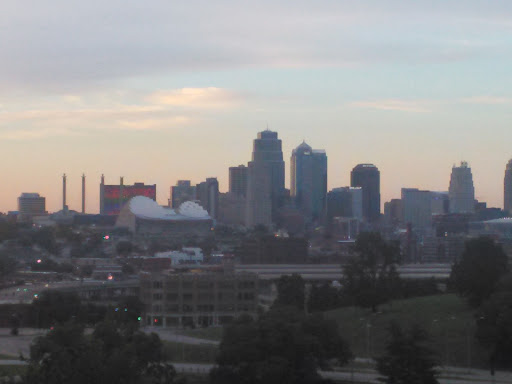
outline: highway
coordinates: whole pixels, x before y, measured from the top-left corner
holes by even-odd
[[[248,265],[239,264],[234,267],[237,272],[250,272],[257,273],[261,279],[268,280],[277,279],[282,275],[300,274],[306,280],[338,280],[342,277],[343,267],[339,264],[246,264]],[[406,278],[448,278],[451,271],[451,264],[443,263],[445,264],[406,264],[397,266],[397,270],[401,277]]]

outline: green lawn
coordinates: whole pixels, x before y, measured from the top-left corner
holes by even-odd
[[[5,377],[5,376],[9,377],[14,376],[20,376],[24,375],[27,369],[27,365],[0,365],[0,377]]]
[[[194,337],[202,339],[218,341],[222,340],[223,327],[209,327],[205,328],[187,329],[178,331],[178,333],[187,336]]]
[[[447,365],[468,366],[468,358],[472,367],[484,367],[486,360],[486,354],[473,338],[476,327],[472,309],[467,306],[465,301],[454,295],[444,294],[397,301],[381,306],[378,313],[373,314],[370,310],[353,307],[348,307],[326,312],[326,316],[336,320],[340,327],[340,331],[351,345],[354,355],[361,357],[375,357],[383,354],[387,336],[387,329],[393,320],[406,327],[417,323],[430,334],[432,339],[432,346],[437,352],[440,364]]]
[[[163,341],[164,347],[164,351],[166,360],[177,362],[204,363],[213,363],[215,359],[218,350],[218,346],[210,344],[202,344],[196,345],[172,342],[167,341]]]
[[[12,355],[0,354],[0,360],[15,360],[19,359],[19,356]]]

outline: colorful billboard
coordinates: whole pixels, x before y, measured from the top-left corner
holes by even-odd
[[[118,215],[123,205],[131,198],[137,196],[144,196],[152,199],[156,201],[156,185],[145,185],[142,183],[136,183],[133,185],[123,185],[122,187],[119,185],[102,185],[103,191],[102,195],[103,199],[101,206],[101,213],[108,215]],[[121,194],[121,189],[122,191],[122,197]]]

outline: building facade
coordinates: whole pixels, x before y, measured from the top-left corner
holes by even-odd
[[[341,187],[332,189],[327,195],[327,215],[328,221],[335,217],[355,218],[361,222],[363,218],[363,207],[362,202],[363,197],[362,188],[358,187]]]
[[[504,210],[508,212],[509,215],[512,215],[512,160],[510,160],[507,165],[506,167],[504,181]]]
[[[473,213],[475,206],[475,194],[471,169],[464,160],[459,167],[453,166],[449,186],[449,197],[450,213]]]
[[[370,222],[373,222],[379,219],[380,215],[380,173],[377,167],[372,164],[359,164],[351,171],[351,187],[362,187],[362,192],[363,218]]]
[[[170,204],[169,204],[171,208],[177,208],[183,203],[187,201],[192,201],[196,199],[196,187],[191,185],[191,180],[178,180],[175,186],[171,186],[170,195]]]
[[[202,207],[206,209],[206,210],[213,219],[217,219],[218,215],[219,205],[219,184],[217,178],[207,178],[205,182],[202,182],[196,185],[196,199],[198,200]]]
[[[142,237],[165,237],[169,239],[184,240],[188,238],[197,238],[201,239],[211,236],[211,230],[213,226],[213,220],[203,208],[194,202],[185,202],[177,209],[173,209],[160,206],[155,202],[148,198],[140,196],[136,196],[129,201],[122,209],[116,221],[115,227],[124,228],[130,231],[134,235]]]
[[[433,215],[441,215],[449,213],[449,193],[444,191],[438,192],[440,191],[431,191],[431,207]]]
[[[315,221],[324,216],[326,206],[327,184],[327,157],[324,150],[314,150],[304,142],[292,151],[290,167],[291,168],[290,179],[290,192],[291,196],[295,201],[296,206],[301,210],[308,221]]]
[[[258,133],[257,139],[253,140],[253,146],[252,161],[249,162],[248,167],[247,199],[246,210],[246,227],[253,227],[260,224],[270,226],[277,220],[279,208],[281,207],[285,193],[284,182],[285,174],[282,147],[282,143],[278,136],[277,132],[267,130],[262,132]]]
[[[253,273],[240,273],[230,272],[223,269],[215,271],[195,269],[178,272],[144,273],[140,274],[140,297],[144,307],[144,321],[146,325],[169,327],[197,325],[196,326],[220,325],[229,323],[241,314],[246,313],[256,317],[258,298],[258,276]]]
[[[235,196],[242,197],[246,198],[247,192],[247,188],[248,168],[244,165],[240,165],[236,167],[229,167],[229,193]]]
[[[431,192],[414,188],[402,188],[401,193],[403,219],[403,223],[407,225],[411,225],[413,229],[422,232],[429,232],[432,227],[432,223]]]
[[[18,198],[18,216],[17,220],[21,222],[32,222],[33,217],[46,215],[47,213],[45,206],[45,197],[40,196],[38,193],[22,193]]]
[[[125,185],[123,181],[123,177],[120,178],[120,185],[106,185],[104,181],[104,177],[102,174],[100,186],[100,214],[105,215],[118,215],[125,204],[132,198],[136,196],[143,196],[156,201],[156,184],[152,185],[147,185],[138,182],[131,185]]]

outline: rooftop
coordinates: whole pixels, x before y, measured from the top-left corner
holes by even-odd
[[[152,199],[142,196],[135,196],[127,204],[129,210],[137,217],[142,218],[157,220],[177,221],[178,220],[202,220],[211,219],[207,211],[195,202],[189,201],[182,203],[179,208],[175,210],[170,208],[160,206]]]

